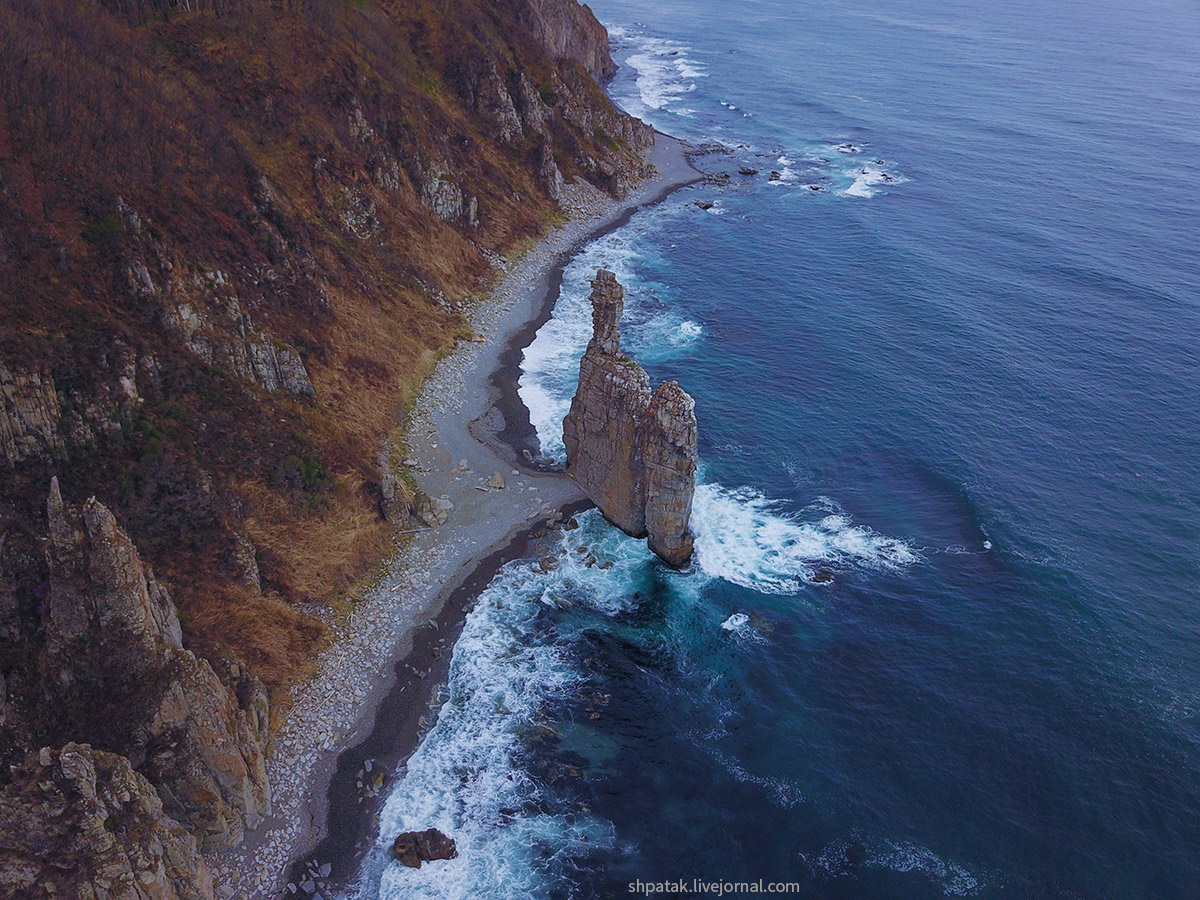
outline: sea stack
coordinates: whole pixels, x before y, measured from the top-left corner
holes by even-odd
[[[665,382],[651,395],[649,378],[638,364],[621,353],[619,324],[623,311],[624,290],[611,271],[598,270],[592,283],[593,335],[581,361],[579,385],[564,423],[564,443],[567,454],[567,473],[611,522],[633,537],[648,537],[650,549],[671,566],[680,568],[690,561],[693,545],[689,524],[697,463],[697,427],[693,399],[674,382]]]

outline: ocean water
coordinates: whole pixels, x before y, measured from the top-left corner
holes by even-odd
[[[498,574],[469,614],[437,717],[394,784],[357,897],[583,898],[629,896],[628,883],[673,880],[795,882],[807,898],[1191,898],[1200,896],[1200,68],[1200,11],[1191,3],[784,0],[593,0],[621,66],[610,92],[628,110],[710,151],[696,161],[712,180],[680,192],[584,249],[568,268],[555,313],[526,352],[520,389],[546,454],[562,455],[560,427],[590,328],[587,279],[598,265],[613,269],[627,288],[625,347],[658,380],[672,377],[697,398],[702,464],[693,520],[698,546],[692,571],[673,573],[592,512]],[[460,858],[412,872],[385,860],[396,831],[435,825],[458,839]]]

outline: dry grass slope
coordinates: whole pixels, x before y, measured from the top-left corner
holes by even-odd
[[[335,603],[388,546],[375,461],[381,437],[391,431],[439,356],[464,336],[463,301],[484,291],[491,275],[486,252],[508,252],[535,236],[557,212],[538,174],[539,151],[548,140],[559,170],[613,189],[613,163],[632,156],[600,126],[617,114],[579,65],[550,59],[517,22],[525,0],[274,0],[191,0],[0,0],[0,365],[52,374],[63,409],[96,426],[70,443],[68,459],[25,459],[0,484],[0,517],[38,530],[49,476],[57,473],[70,500],[96,495],[117,514],[179,602],[188,642],[206,655],[240,660],[267,682],[277,711],[285,708],[289,686],[309,672],[325,631],[312,610]],[[315,398],[271,390],[242,378],[217,356],[206,362],[170,328],[170,303],[198,310],[235,337],[251,323],[281,352],[297,351],[315,387]],[[523,83],[554,104],[519,110],[520,127],[507,127],[495,84],[519,99]],[[233,563],[239,535],[248,535],[257,548],[263,589],[246,585]],[[138,361],[138,402],[114,403],[118,355]],[[460,198],[464,211],[439,217],[430,210],[435,187]],[[32,568],[16,578],[16,593],[32,605],[40,574]],[[0,669],[15,664],[20,651],[0,643]],[[244,324],[226,326],[233,296]],[[478,224],[465,210],[476,197]]]

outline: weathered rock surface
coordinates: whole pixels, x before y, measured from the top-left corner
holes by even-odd
[[[64,456],[65,448],[57,432],[61,415],[56,390],[50,374],[46,372],[14,372],[0,364],[0,450],[10,467],[28,456],[43,455]]]
[[[269,392],[280,391],[303,397],[313,397],[315,392],[307,371],[297,351],[271,335],[258,329],[243,310],[238,296],[220,293],[209,299],[210,309],[193,299],[184,299],[177,293],[163,298],[163,324],[166,331],[179,339],[187,348],[204,362],[225,369],[241,380],[258,385]],[[224,289],[227,283],[222,272],[193,277],[192,290]]]
[[[41,671],[50,732],[82,739],[108,750],[125,754],[156,788],[168,813],[191,829],[205,849],[240,843],[244,830],[257,826],[270,807],[264,762],[268,722],[266,695],[261,685],[238,666],[225,666],[220,678],[210,665],[182,647],[180,623],[172,600],[109,511],[92,498],[77,511],[64,503],[54,478],[48,503],[50,579],[42,625]]]
[[[623,312],[624,290],[610,271],[598,270],[593,285],[593,335],[581,361],[579,385],[564,423],[564,440],[568,462],[567,471],[610,521],[632,536],[646,537],[644,481],[638,451],[638,424],[651,400],[650,380],[642,368],[620,353],[619,321]]]
[[[0,360],[0,455],[11,468],[24,460],[68,459],[73,450],[94,446],[100,438],[120,436],[123,422],[129,422],[148,393],[158,396],[159,364],[153,354],[138,351],[117,339],[89,360],[87,378],[46,365],[26,368]]]
[[[431,828],[420,832],[406,832],[397,836],[393,845],[393,857],[407,867],[419,868],[422,862],[443,859],[452,859],[458,856],[455,841],[436,829]]]
[[[213,900],[212,877],[192,835],[166,814],[153,786],[133,769],[126,757],[70,742],[59,750],[42,749],[12,771],[12,779],[0,794],[0,897],[27,900],[62,898],[121,900]]]
[[[527,18],[537,40],[555,57],[563,57],[580,62],[596,79],[612,78],[617,68],[611,57],[608,33],[588,7],[573,0],[527,0]]]
[[[692,555],[693,540],[689,525],[697,465],[697,426],[694,400],[673,381],[662,383],[652,397],[639,429],[640,449],[645,487],[646,526],[650,549],[671,565],[684,565]]]
[[[693,550],[689,525],[697,460],[697,429],[693,400],[674,382],[666,382],[651,396],[649,378],[638,364],[620,353],[619,323],[623,310],[624,291],[611,272],[599,269],[593,282],[593,335],[581,361],[579,385],[564,423],[564,443],[568,458],[567,472],[612,523],[634,537],[649,537],[649,547],[671,566],[685,566]]]

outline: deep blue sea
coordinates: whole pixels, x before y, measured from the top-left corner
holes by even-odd
[[[551,535],[539,558],[510,563],[480,597],[457,646],[441,714],[399,776],[382,816],[381,849],[399,829],[436,825],[459,840],[460,859],[412,871],[374,858],[363,871],[363,897],[627,898],[629,882],[676,880],[798,882],[802,898],[905,900],[944,897],[1176,900],[1200,897],[1200,7],[1190,0],[1014,2],[910,0],[592,0],[622,66],[610,90],[622,107],[709,151],[696,164],[717,179],[682,191],[586,248],[569,267],[555,313],[526,353],[521,390],[547,454],[561,454],[561,425],[590,328],[587,282],[598,265],[613,269],[627,288],[625,347],[657,380],[674,378],[697,399],[702,461],[694,571],[675,574],[591,512],[577,529]]]

